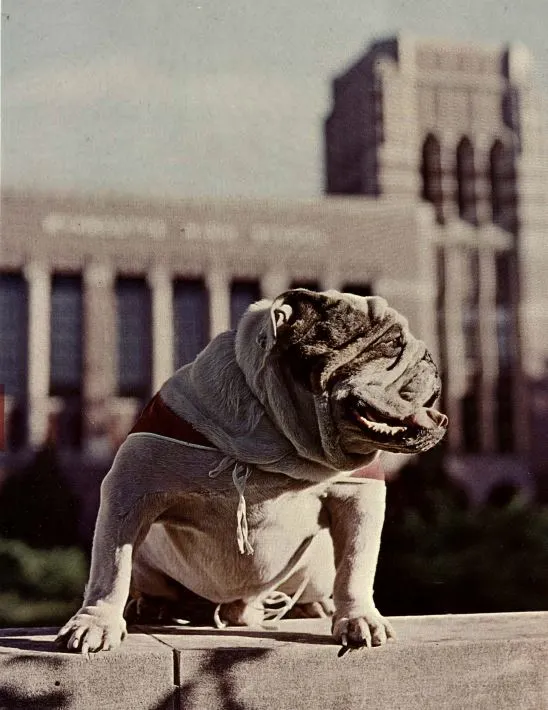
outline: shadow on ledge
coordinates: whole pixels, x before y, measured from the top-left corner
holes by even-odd
[[[18,688],[16,682],[8,682],[4,687],[0,688],[0,708],[12,710],[24,709],[33,710],[44,710],[48,708],[69,708],[72,701],[72,693],[60,689],[33,695],[29,695],[27,690]],[[15,679],[28,673],[31,666],[35,666],[35,658],[28,656],[19,656],[6,661],[11,676]],[[53,671],[59,670],[62,664],[60,660],[48,658],[40,658],[40,664]],[[60,685],[60,681],[56,681],[55,686]]]
[[[244,664],[263,658],[270,652],[266,649],[236,649],[228,651],[225,649],[213,650],[209,652],[194,674],[192,679],[181,685],[179,691],[179,702],[177,706],[180,710],[195,710],[203,706],[200,701],[204,686],[208,687],[208,697],[211,701],[212,697],[216,698],[215,708],[219,710],[249,710],[249,706],[244,705],[238,701],[236,686],[232,672],[237,665]]]

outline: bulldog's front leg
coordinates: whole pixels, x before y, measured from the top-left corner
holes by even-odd
[[[373,587],[385,510],[385,481],[369,480],[361,483],[337,483],[330,488],[327,500],[330,514],[330,529],[334,544],[336,572],[334,587],[335,613],[333,617],[332,631],[334,638],[344,646],[356,647],[382,645],[395,636],[392,626],[376,609],[373,598]]]
[[[118,469],[115,464],[101,485],[101,502],[94,535],[90,575],[82,607],[58,632],[57,644],[70,650],[85,653],[89,651],[109,650],[118,647],[126,634],[126,625],[123,613],[129,590],[131,574],[133,547],[143,539],[152,523],[167,506],[163,494],[147,494],[140,489],[135,479],[131,480],[126,471]]]

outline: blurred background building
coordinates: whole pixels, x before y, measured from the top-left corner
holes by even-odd
[[[449,464],[454,474],[475,482],[477,489],[490,486],[495,479],[530,481],[531,470],[540,473],[546,462],[546,377],[548,292],[544,275],[548,267],[545,240],[548,224],[548,158],[539,103],[532,80],[532,60],[525,47],[468,45],[433,42],[402,36],[379,42],[334,82],[333,110],[326,122],[326,187],[329,194],[363,195],[431,203],[437,226],[431,231],[435,262],[437,340],[445,385],[444,402],[451,422],[448,439]],[[405,249],[409,238],[404,232],[393,240]]]
[[[333,82],[333,109],[325,124],[326,197],[313,200],[154,200],[3,190],[0,295],[0,382],[5,384],[8,460],[15,466],[47,441],[54,442],[67,469],[80,488],[94,488],[143,403],[176,368],[191,360],[213,335],[234,326],[249,303],[295,286],[382,295],[408,316],[412,329],[426,341],[441,365],[445,384],[444,405],[451,422],[446,448],[450,468],[480,499],[496,481],[513,481],[531,492],[548,480],[544,427],[548,424],[548,278],[548,255],[542,238],[548,230],[548,166],[529,54],[521,47],[438,44],[401,36],[374,44],[364,56]]]

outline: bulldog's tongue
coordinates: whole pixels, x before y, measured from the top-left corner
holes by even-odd
[[[434,428],[447,426],[448,420],[447,416],[432,408],[421,408],[419,411],[409,417],[406,421],[407,425],[414,426],[425,428]]]

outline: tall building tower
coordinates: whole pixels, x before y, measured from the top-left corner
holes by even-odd
[[[432,203],[432,244],[437,265],[438,350],[445,382],[445,405],[451,421],[447,447],[453,464],[490,476],[522,467],[524,475],[540,456],[530,433],[535,429],[535,396],[530,397],[532,382],[536,392],[541,385],[548,351],[548,252],[542,241],[548,227],[546,203],[548,176],[539,113],[532,84],[532,62],[526,49],[520,46],[490,46],[419,40],[403,35],[374,43],[363,57],[333,81],[333,109],[326,122],[326,192],[333,194],[381,196],[401,201]],[[404,233],[395,248],[406,249]],[[547,396],[536,409],[548,408]]]

